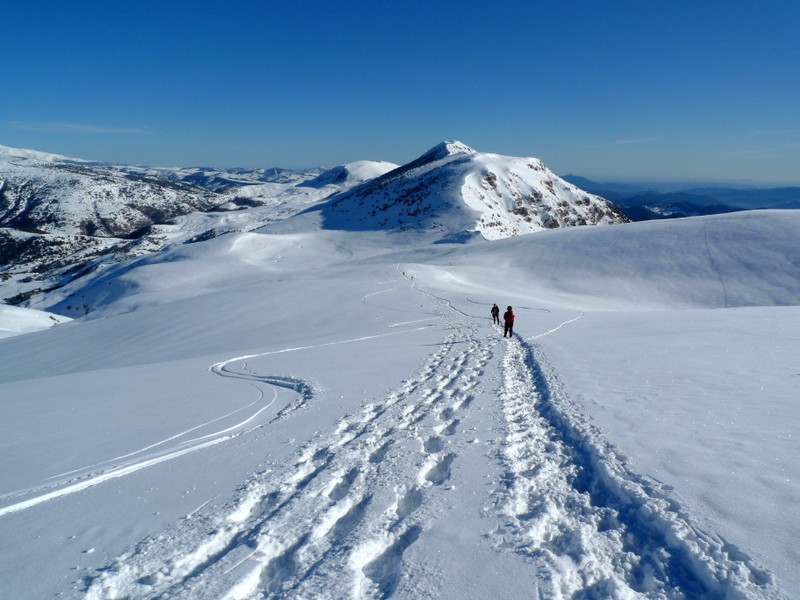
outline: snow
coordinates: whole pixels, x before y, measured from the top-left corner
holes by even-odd
[[[344,166],[356,181],[362,182],[382,175],[400,166],[386,161],[371,161],[363,160],[349,163]]]
[[[39,300],[33,308],[66,314],[68,305],[90,306],[89,314],[56,327],[0,340],[0,597],[135,598],[470,598],[791,598],[800,587],[797,502],[800,498],[799,426],[800,344],[800,211],[768,211],[604,227],[562,229],[495,241],[467,236],[459,243],[442,243],[443,232],[322,230],[310,215],[275,217],[274,206],[176,219],[175,243],[157,254],[109,265]],[[506,341],[488,318],[492,303],[515,306],[515,338]],[[186,245],[184,239],[214,226],[221,235]],[[8,329],[16,311],[0,311],[0,329]]]
[[[329,185],[337,186],[336,191],[340,191],[342,187],[347,188],[380,176],[397,168],[396,164],[384,161],[369,161],[363,160],[349,163],[326,170],[314,179],[302,184],[307,186],[320,188]]]
[[[82,163],[91,162],[83,159],[67,157],[59,154],[48,153],[35,150],[14,148],[2,145],[0,145],[0,155],[4,155],[12,157],[28,159],[45,162],[67,162]]]
[[[55,155],[43,163],[35,154],[4,155],[0,151],[0,186],[5,201],[0,206],[0,217],[5,227],[17,227],[64,235],[97,235],[101,237],[121,236],[157,221],[157,214],[163,218],[200,209],[210,209],[219,203],[216,195],[199,189],[164,181],[135,178],[109,168],[92,164],[74,164]]]
[[[460,233],[477,230],[486,239],[495,240],[555,228],[582,225],[606,225],[622,223],[628,221],[602,198],[586,193],[558,177],[537,158],[520,158],[478,152],[459,142],[443,142],[410,163],[336,196],[316,209],[322,214],[325,228],[369,230],[424,228]]]
[[[72,320],[69,317],[32,309],[23,308],[19,307],[0,304],[0,338],[10,337],[43,330],[58,324]]]

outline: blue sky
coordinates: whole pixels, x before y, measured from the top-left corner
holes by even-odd
[[[458,139],[481,151],[518,156],[536,156],[560,174],[573,173],[598,179],[709,179],[800,184],[800,4],[797,0],[743,1],[680,1],[452,2],[264,1],[190,2],[5,0],[0,103],[0,144],[98,160],[159,166],[328,167],[364,158],[406,163],[444,139]]]

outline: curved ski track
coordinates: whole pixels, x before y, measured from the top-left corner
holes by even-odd
[[[630,472],[598,432],[588,426],[564,396],[556,374],[533,343],[517,337],[507,341],[473,317],[452,309],[450,302],[423,291],[451,331],[439,347],[400,387],[342,417],[334,429],[320,433],[299,449],[292,462],[253,475],[223,508],[195,511],[172,530],[143,542],[82,582],[86,598],[165,598],[334,598],[447,597],[448,590],[418,588],[435,584],[435,578],[422,579],[413,590],[408,585],[409,575],[428,568],[407,552],[439,516],[445,494],[457,483],[460,445],[455,442],[463,419],[478,394],[493,394],[504,419],[498,442],[486,450],[504,474],[484,501],[485,540],[498,551],[519,554],[536,574],[538,588],[525,595],[531,598],[763,598],[771,594],[771,577],[754,566],[742,552],[694,526],[675,501],[653,483]],[[266,378],[244,369],[239,372],[226,368],[229,361],[213,366],[216,373],[293,388],[300,398],[289,411],[298,409],[311,388],[302,381]],[[501,374],[500,389],[486,389],[486,372],[497,367]]]

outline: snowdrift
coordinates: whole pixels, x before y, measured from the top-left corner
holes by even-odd
[[[42,311],[0,304],[0,338],[12,337],[18,335],[44,330],[56,325],[70,321],[69,317]]]
[[[610,309],[722,308],[731,307],[800,305],[800,211],[759,211],[658,222],[637,223],[613,228],[576,228],[470,246],[463,252],[449,256],[447,265],[458,264],[459,278],[444,278],[449,289],[477,286],[487,289],[516,290],[515,295],[520,300],[587,310]]]

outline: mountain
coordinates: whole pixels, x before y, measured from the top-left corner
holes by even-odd
[[[227,201],[214,210],[238,210],[262,206],[270,206],[275,212],[276,218],[284,218],[323,201],[334,193],[349,189],[380,175],[398,166],[388,162],[362,160],[324,170],[284,172],[271,181],[240,186],[226,191]]]
[[[5,265],[0,277],[5,282],[0,297],[11,303],[23,302],[33,294],[55,288],[93,268],[104,257],[115,256],[117,261],[129,258],[135,250],[152,251],[160,247],[164,236],[147,237],[156,225],[193,212],[210,210],[226,201],[226,197],[190,184],[144,173],[128,172],[110,165],[35,151],[0,147],[0,266]]]
[[[800,187],[760,188],[740,189],[723,187],[715,187],[693,188],[687,191],[692,193],[712,197],[717,202],[746,209],[771,208],[800,208]]]
[[[613,201],[619,198],[627,197],[650,190],[647,186],[626,183],[612,182],[605,182],[601,183],[587,178],[572,174],[562,175],[563,179],[582,189]]]
[[[328,190],[329,192],[341,190],[381,175],[398,166],[390,162],[361,160],[327,169],[315,168],[301,170],[280,168],[253,169],[237,168],[220,169],[209,167],[169,168],[135,167],[119,165],[114,167],[123,172],[139,176],[186,183],[217,193],[234,193],[241,188],[268,184],[322,188],[326,186],[336,186],[336,190]]]
[[[98,164],[91,161],[78,158],[73,158],[58,154],[44,152],[28,149],[13,148],[8,146],[0,145],[0,156],[20,158],[33,160],[41,162],[60,162],[86,164]]]
[[[106,237],[122,237],[146,226],[197,210],[207,210],[221,203],[218,195],[188,184],[135,175],[92,164],[83,164],[57,159],[44,161],[37,157],[23,157],[0,154],[0,226],[37,232]]]
[[[236,168],[222,169],[210,167],[163,168],[114,165],[116,170],[137,176],[189,184],[212,192],[221,193],[230,192],[242,187],[261,184],[298,185],[319,175],[323,170],[318,168],[303,170],[298,170],[279,168],[256,169]]]
[[[552,228],[625,222],[625,218],[603,199],[583,191],[557,177],[537,159],[509,157],[480,153],[460,142],[443,142],[402,167],[385,161],[357,161],[325,170],[176,168],[172,169],[90,163],[34,151],[8,152],[0,157],[0,264],[9,265],[1,274],[0,298],[16,305],[63,287],[108,264],[128,261],[175,244],[195,243],[285,220],[299,213],[321,217],[325,227],[352,230],[413,230],[432,233],[440,241],[460,241],[477,234],[493,240]]]
[[[615,205],[623,212],[634,221],[670,218],[678,218],[735,212],[744,209],[724,204],[715,203],[715,198],[683,192],[668,193],[660,194],[651,192],[631,197],[616,200]]]
[[[350,190],[334,195],[322,206],[312,209],[321,213],[325,226],[334,229],[370,230],[375,229],[431,229],[453,234],[475,231],[488,239],[498,239],[560,227],[625,223],[628,219],[602,198],[585,192],[558,177],[537,158],[518,158],[478,152],[457,140],[439,144],[415,160]]]
[[[627,206],[623,204],[617,204],[618,208],[633,221],[643,221],[659,219],[667,219],[682,218],[735,212],[743,209],[734,208],[724,205],[718,205],[700,206],[689,203],[681,202],[675,203],[661,203],[650,205],[639,205]]]

